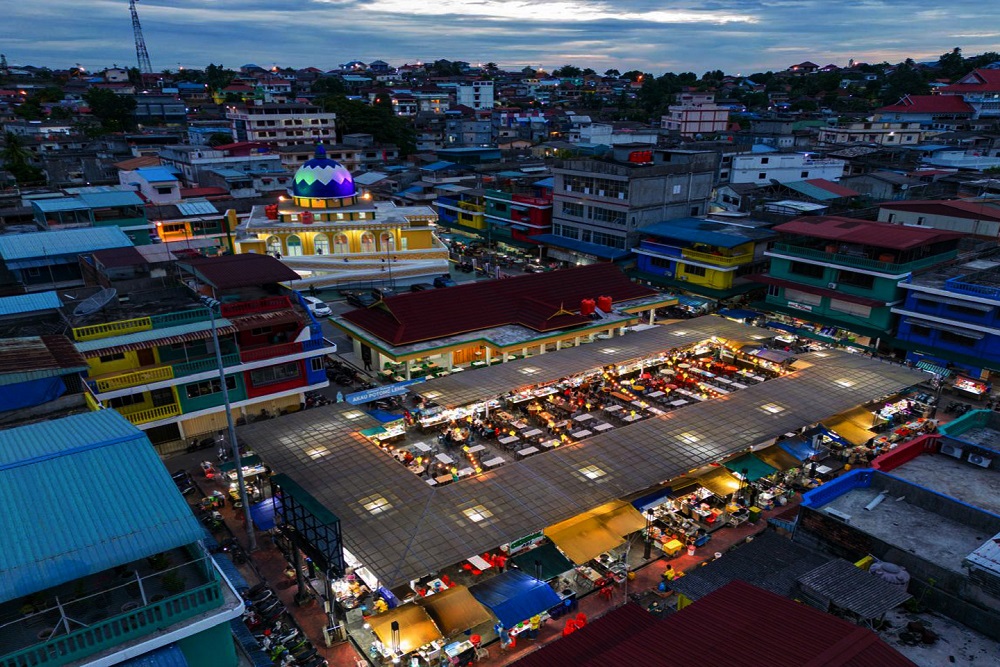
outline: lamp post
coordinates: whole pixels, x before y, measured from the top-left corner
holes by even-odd
[[[201,301],[208,311],[210,316],[212,336],[219,376],[221,390],[225,408],[225,412],[233,459],[237,475],[238,487],[246,521],[248,537],[248,551],[256,550],[256,539],[252,520],[250,516],[250,509],[239,448],[236,436],[230,401],[226,381],[226,376],[222,358],[215,316],[215,308],[220,305],[219,301],[202,295]]]
[[[653,524],[654,516],[652,508],[648,508],[645,512],[645,518],[646,520],[644,536],[645,540],[644,549],[644,560],[651,560],[652,547],[651,530]]]

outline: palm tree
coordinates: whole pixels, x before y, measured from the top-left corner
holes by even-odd
[[[4,147],[0,152],[0,156],[5,168],[20,183],[41,181],[43,177],[42,171],[30,164],[29,153],[24,147],[19,136],[11,132],[5,132],[4,137]]]

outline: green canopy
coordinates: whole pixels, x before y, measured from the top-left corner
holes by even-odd
[[[511,560],[521,570],[532,577],[536,577],[536,560],[541,566],[541,576],[537,578],[543,581],[547,581],[561,574],[574,568],[574,564],[562,554],[554,544],[547,543],[533,549],[512,556]]]
[[[362,436],[370,437],[381,434],[386,432],[385,428],[381,426],[377,426],[371,428],[365,429],[360,432]]]
[[[724,463],[725,467],[734,472],[743,474],[746,469],[747,481],[753,482],[777,472],[777,469],[766,463],[751,453],[749,453]]]
[[[259,456],[254,455],[247,457],[241,457],[241,462],[243,467],[252,467],[260,464],[261,460]],[[235,469],[235,461],[230,460],[220,465],[219,468],[221,472],[228,472]],[[228,451],[228,445],[226,445],[227,449]]]

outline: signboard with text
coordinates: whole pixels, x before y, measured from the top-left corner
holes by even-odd
[[[355,405],[363,404],[385,398],[405,394],[410,386],[416,384],[424,382],[424,378],[418,378],[387,385],[381,386],[349,394],[345,398],[346,402]]]

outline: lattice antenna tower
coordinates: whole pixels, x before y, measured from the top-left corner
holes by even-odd
[[[130,7],[134,36],[136,53],[140,74],[149,75],[153,74],[151,63],[142,32],[141,24],[137,13],[136,4],[137,0],[130,0]]]

